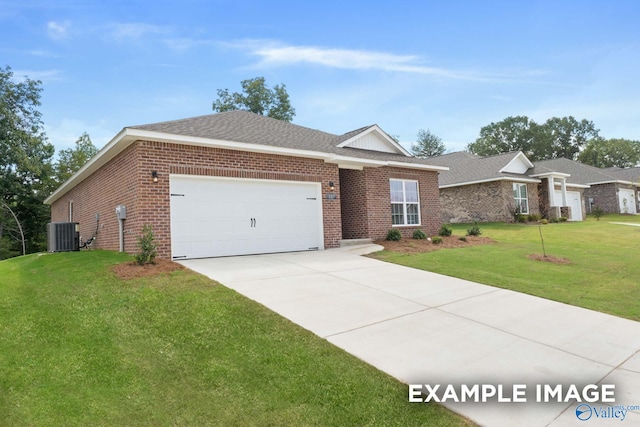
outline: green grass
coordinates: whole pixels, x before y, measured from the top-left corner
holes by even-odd
[[[640,223],[640,216],[606,215],[598,221],[590,217],[584,222],[549,224],[543,225],[542,229],[547,255],[569,259],[571,264],[563,265],[531,260],[526,257],[531,254],[542,254],[538,225],[508,224],[500,223],[480,224],[483,235],[496,240],[495,244],[456,249],[446,249],[428,253],[406,255],[392,252],[383,251],[373,255],[378,259],[525,293],[640,321],[640,227],[610,224],[610,222],[629,222]],[[469,224],[452,225],[455,235],[464,235]]]
[[[88,251],[76,253],[36,254],[0,262],[0,424],[13,426],[64,425],[102,426],[247,425],[337,425],[468,425],[467,421],[436,404],[408,404],[406,386],[254,302],[202,276],[185,270],[158,277],[123,281],[111,274],[110,265],[130,260],[126,255],[103,251]]]

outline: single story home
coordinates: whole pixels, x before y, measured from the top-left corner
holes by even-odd
[[[521,151],[489,156],[479,156],[466,152],[456,152],[428,159],[432,164],[449,167],[449,171],[443,171],[440,176],[440,191],[443,220],[450,223],[467,222],[504,222],[513,221],[515,213],[537,215],[548,218],[566,217],[573,221],[583,220],[585,213],[583,192],[588,186],[573,179],[572,175],[563,171],[534,165]]]
[[[96,234],[95,247],[136,253],[136,243],[144,224],[152,224],[160,258],[181,259],[336,248],[347,239],[382,239],[390,228],[397,228],[407,237],[419,228],[433,236],[441,225],[438,174],[448,168],[412,156],[377,125],[367,126],[339,136],[244,111],[234,111],[178,120],[124,128],[93,158],[44,201],[51,206],[51,222],[77,222],[84,240]]]
[[[559,170],[570,175],[572,181],[587,186],[584,190],[585,203],[587,212],[591,213],[594,206],[598,206],[606,213],[618,213],[635,214],[640,212],[637,195],[640,188],[640,168],[609,168],[603,169],[562,158],[535,162],[536,171],[551,170]]]

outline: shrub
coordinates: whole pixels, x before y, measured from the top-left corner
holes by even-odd
[[[568,220],[567,217],[560,217],[558,218],[559,222],[566,222]]]
[[[598,222],[603,215],[604,213],[604,211],[600,206],[596,205],[592,207],[592,213]]]
[[[558,223],[559,221],[559,219],[557,218],[554,218],[550,219],[550,222],[553,223]]]
[[[414,231],[412,236],[414,240],[415,239],[426,239],[427,236],[426,235],[424,232],[424,231],[418,229]]]
[[[527,220],[527,216],[523,214],[517,214],[515,218],[516,222],[521,223],[525,223]]]
[[[441,244],[443,241],[442,237],[438,236],[434,236],[432,239],[432,243],[435,244]]]
[[[389,229],[387,234],[386,239],[388,241],[397,241],[401,240],[402,236],[399,230],[397,229]]]
[[[463,242],[467,242],[467,238],[464,236],[462,236],[457,239]]]
[[[474,225],[468,229],[466,235],[469,236],[479,236],[482,234],[481,229],[476,225]]]
[[[548,220],[546,219],[542,219],[541,218],[540,223],[544,225],[548,224]]]
[[[538,214],[530,214],[527,216],[527,220],[531,222],[536,222],[540,220],[541,218],[542,217]]]
[[[135,256],[136,262],[140,265],[150,264],[155,264],[155,258],[157,255],[157,251],[156,246],[154,242],[154,235],[152,226],[148,224],[144,224],[142,231],[142,235],[138,239],[137,244],[139,251]]]
[[[438,236],[451,236],[452,234],[452,228],[445,224],[443,224],[440,229],[438,234],[440,235]]]

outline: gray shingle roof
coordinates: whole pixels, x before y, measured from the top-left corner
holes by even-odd
[[[604,169],[599,168],[564,158],[557,158],[535,162],[533,170],[527,172],[531,175],[540,174],[550,172],[558,172],[570,174],[569,182],[578,184],[587,185],[595,183],[615,181],[621,179],[615,177]]]
[[[481,181],[497,180],[506,178],[517,179],[529,178],[528,175],[498,172],[503,168],[517,156],[520,152],[513,152],[490,156],[482,157],[466,152],[456,152],[427,159],[431,164],[450,167],[449,171],[441,172],[439,179],[440,186],[446,186]]]
[[[171,134],[271,146],[328,153],[371,160],[392,161],[431,165],[429,161],[404,155],[344,147],[336,147],[341,143],[371,128],[373,125],[354,130],[341,135],[336,135],[256,114],[246,111],[231,111],[222,113],[144,125],[130,126],[128,128],[166,133]]]
[[[620,180],[627,181],[634,183],[640,183],[640,167],[634,167],[632,168],[609,168],[605,169],[606,173]]]

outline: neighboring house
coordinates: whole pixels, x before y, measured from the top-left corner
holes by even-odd
[[[587,209],[590,214],[592,206],[599,206],[605,213],[622,213],[635,214],[640,212],[638,204],[638,191],[640,187],[640,168],[611,168],[603,169],[562,158],[536,162],[536,168],[555,170],[560,170],[571,175],[571,179],[588,187],[584,191]]]
[[[123,128],[96,156],[44,201],[51,206],[52,222],[77,222],[85,240],[98,231],[95,245],[99,248],[137,252],[136,243],[144,224],[152,224],[160,258],[179,259],[319,249],[338,247],[343,239],[382,239],[390,228],[397,227],[406,237],[419,228],[431,235],[436,234],[441,224],[437,174],[448,169],[412,156],[375,124],[341,135],[334,135],[243,111],[234,111],[167,122]],[[115,211],[118,206],[126,206],[126,219],[117,219]]]
[[[532,163],[522,152],[512,152],[498,155],[482,157],[465,152],[457,152],[427,159],[432,164],[449,167],[449,171],[442,172],[440,176],[440,191],[443,220],[450,223],[467,222],[497,222],[512,221],[516,212],[527,215],[534,214],[549,218],[566,217],[570,220],[582,220],[585,213],[583,192],[588,186],[574,180],[568,172],[546,168],[540,168]]]

